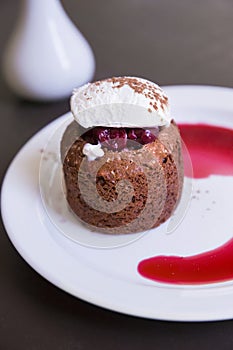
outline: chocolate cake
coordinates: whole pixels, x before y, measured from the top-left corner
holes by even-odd
[[[121,85],[120,89],[127,84],[130,89],[134,89],[134,94],[146,94],[149,99],[149,106],[156,109],[153,118],[149,125],[142,126],[137,123],[132,127],[133,116],[129,121],[121,119],[121,123],[115,127],[115,119],[110,126],[106,120],[102,124],[98,117],[95,124],[86,126],[86,116],[71,123],[65,131],[61,144],[61,158],[62,158],[67,201],[70,207],[80,220],[92,230],[106,233],[117,234],[131,233],[143,231],[156,227],[163,223],[171,216],[179,201],[181,195],[183,183],[183,162],[181,152],[181,142],[178,128],[174,120],[164,117],[168,103],[166,97],[160,88],[155,84],[139,78],[124,77],[122,78],[114,78],[95,83],[95,90],[92,96],[106,82],[110,85],[115,95],[114,87]],[[82,95],[86,93],[86,99],[90,98],[87,93],[94,84],[90,84],[83,90]],[[111,108],[111,99],[108,104],[104,103],[103,114]],[[124,104],[128,103],[123,101],[121,106],[117,106],[124,115]],[[92,108],[89,112],[92,118],[96,108]],[[136,102],[134,106],[126,106],[127,111],[132,107],[134,114]],[[142,112],[144,107],[140,106],[137,112]],[[146,113],[153,114],[148,106]],[[105,95],[106,89],[98,93]],[[148,121],[142,121],[142,124],[148,124]],[[160,106],[161,110],[164,114],[158,112]],[[79,119],[82,111],[78,111]],[[87,113],[86,105],[83,112]],[[104,97],[105,102],[108,97]]]

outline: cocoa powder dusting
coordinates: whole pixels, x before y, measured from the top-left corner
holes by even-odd
[[[126,85],[127,85],[135,91],[135,93],[142,94],[147,98],[154,100],[159,101],[162,109],[164,109],[166,105],[167,106],[168,102],[168,98],[162,94],[161,95],[162,89],[159,87],[154,86],[154,84],[148,81],[143,82],[137,79],[138,78],[124,77],[113,77],[103,80],[108,82],[113,83],[113,88],[120,88]],[[150,101],[150,105],[152,105],[155,110],[158,110],[158,104],[154,102],[154,105]]]

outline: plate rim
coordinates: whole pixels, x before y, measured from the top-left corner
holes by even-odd
[[[85,301],[104,308],[110,310],[133,316],[142,317],[159,320],[176,321],[212,321],[228,319],[233,317],[233,311],[226,312],[225,315],[213,315],[208,317],[208,315],[202,315],[189,317],[186,315],[181,316],[170,313],[169,315],[154,315],[154,313],[146,313],[138,310],[137,312],[128,307],[122,307],[118,306],[118,308],[110,302],[95,299],[90,293],[81,293],[78,295],[71,290],[67,290],[67,288],[62,287],[62,284],[57,281],[51,280],[51,276],[48,276],[45,271],[41,271],[38,267],[35,262],[31,260],[27,254],[18,243],[14,239],[14,233],[12,232],[7,220],[6,207],[4,203],[7,193],[7,183],[9,175],[13,168],[13,167],[17,160],[27,149],[40,135],[40,134],[45,132],[45,129],[50,128],[66,119],[70,112],[67,112],[50,123],[41,129],[31,137],[17,153],[11,162],[5,174],[2,185],[1,194],[1,211],[4,225],[8,236],[14,247],[28,264],[47,280],[68,293]],[[170,85],[162,87],[165,89],[178,89],[182,88],[189,89],[195,88],[197,91],[199,88],[209,90],[209,89],[220,90],[225,90],[233,92],[233,88],[204,85]]]

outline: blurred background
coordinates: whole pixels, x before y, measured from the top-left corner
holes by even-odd
[[[232,86],[232,78],[231,69],[233,62],[233,48],[232,39],[233,25],[232,21],[233,15],[233,4],[231,0],[174,0],[100,0],[96,1],[90,0],[61,0],[63,5],[70,17],[89,41],[95,53],[97,66],[95,79],[116,75],[122,75],[126,74],[143,76],[156,81],[163,85],[172,84],[208,84]],[[11,32],[18,14],[20,2],[13,0],[1,0],[1,16],[0,47],[2,52]]]

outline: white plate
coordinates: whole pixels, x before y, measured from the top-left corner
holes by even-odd
[[[183,220],[175,231],[167,235],[166,224],[152,232],[151,231],[129,244],[107,249],[93,248],[76,243],[62,235],[49,219],[42,203],[39,187],[39,170],[41,151],[56,129],[63,124],[69,115],[64,115],[37,133],[20,151],[13,161],[7,172],[3,185],[1,202],[3,220],[10,239],[23,258],[39,273],[55,285],[75,296],[97,305],[127,314],[155,319],[186,321],[217,320],[233,318],[233,282],[195,286],[177,286],[153,282],[142,278],[137,272],[137,265],[142,259],[159,254],[191,255],[217,247],[231,238],[232,216],[231,201],[223,200],[225,191],[233,186],[233,177],[217,176],[211,176],[205,179],[193,179],[193,192],[198,191],[200,201],[192,201]],[[206,122],[212,124],[233,127],[233,108],[232,89],[202,86],[171,86],[165,88],[171,100],[173,117],[179,122]],[[205,211],[214,198],[215,204],[213,210]],[[205,195],[207,189],[209,194]]]

